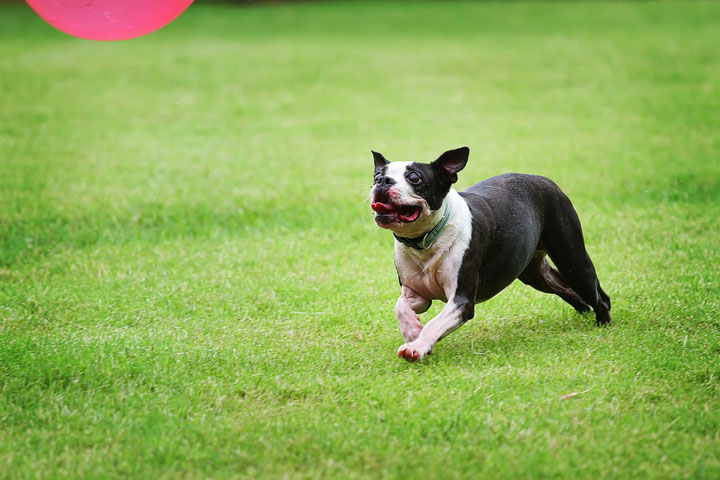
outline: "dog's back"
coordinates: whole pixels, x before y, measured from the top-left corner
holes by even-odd
[[[533,210],[539,205],[547,206],[546,202],[554,203],[568,201],[567,197],[553,181],[543,176],[517,173],[507,173],[492,177],[471,186],[462,192],[463,195],[476,195],[484,199],[492,208],[518,208],[518,204],[525,203],[534,203]]]
[[[514,244],[521,238],[527,243],[541,244],[543,232],[547,223],[579,223],[576,213],[568,197],[553,181],[544,176],[514,173],[505,173],[482,181],[471,186],[461,193],[472,209],[486,209],[491,216],[494,223],[495,234],[500,236],[499,240],[512,240],[508,243]]]

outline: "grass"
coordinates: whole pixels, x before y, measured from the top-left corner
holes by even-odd
[[[95,43],[69,38],[42,23],[25,5],[0,5],[0,477],[21,478],[718,478],[720,471],[720,214],[718,4],[698,2],[368,3],[352,2],[243,7],[196,4],[171,26],[144,38],[116,43]],[[602,284],[613,300],[613,326],[599,329],[560,300],[516,284],[476,309],[476,318],[437,346],[434,355],[415,365],[394,357],[402,340],[392,311],[397,288],[390,234],[375,227],[366,201],[372,175],[371,147],[396,160],[431,160],[441,151],[465,144],[472,150],[459,187],[508,170],[551,176],[574,199]]]

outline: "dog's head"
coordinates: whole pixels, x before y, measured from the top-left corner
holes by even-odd
[[[468,161],[469,147],[462,147],[457,149],[447,151],[431,163],[405,162],[390,162],[380,153],[373,151],[375,168],[374,173],[374,185],[371,191],[371,207],[376,213],[375,220],[378,226],[389,229],[398,235],[404,237],[416,237],[432,229],[436,220],[436,212],[442,207],[444,199],[450,190],[452,184],[457,181],[457,173],[463,169]]]

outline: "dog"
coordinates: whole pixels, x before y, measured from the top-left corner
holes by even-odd
[[[582,314],[593,309],[598,326],[610,323],[610,299],[601,287],[593,264],[586,250],[580,221],[569,199],[554,182],[542,176],[513,173],[504,174],[487,179],[459,193],[452,187],[469,158],[469,147],[461,147],[444,153],[431,163],[407,162],[390,162],[380,153],[374,151],[374,184],[371,190],[371,204],[377,226],[392,231],[394,236],[395,262],[401,293],[395,305],[395,311],[405,343],[398,348],[398,356],[412,362],[418,361],[431,352],[437,342],[474,317],[475,305],[491,298],[517,279],[542,292],[556,294]],[[423,327],[417,315],[426,312],[434,299],[447,303],[439,313]],[[548,262],[547,255],[551,258],[557,269]]]

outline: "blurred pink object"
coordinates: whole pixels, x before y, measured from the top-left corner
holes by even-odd
[[[68,34],[82,38],[96,40],[121,40],[133,38],[148,34],[165,26],[174,20],[191,4],[193,0],[26,0],[36,13],[51,25]]]

